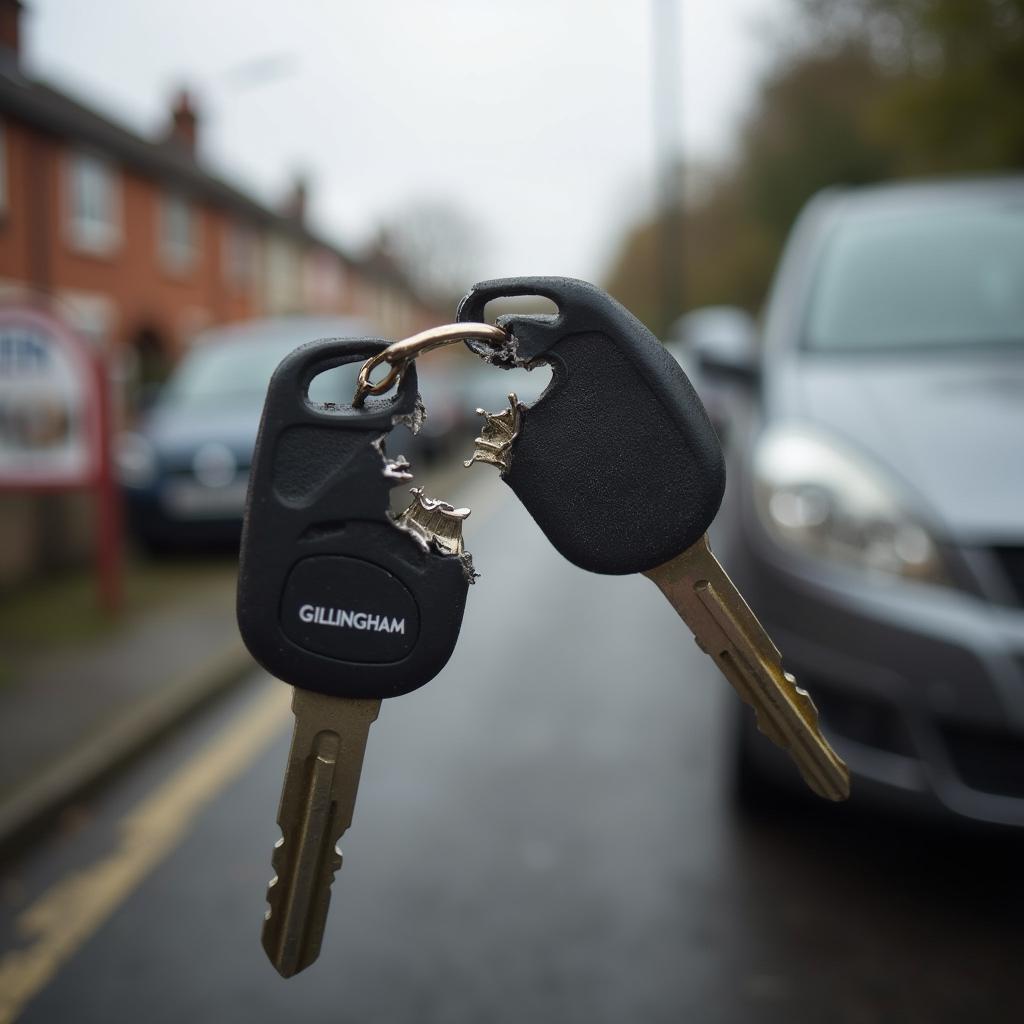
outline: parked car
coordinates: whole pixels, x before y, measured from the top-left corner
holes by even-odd
[[[682,316],[670,326],[664,346],[692,379],[711,421],[723,444],[727,443],[730,412],[730,382],[713,373],[702,375],[695,373],[695,366],[707,355],[720,366],[726,363],[733,368],[734,374],[742,374],[744,367],[754,367],[757,347],[756,328],[750,316],[743,310],[726,306],[702,307]]]
[[[782,652],[786,666],[813,693],[826,731],[854,773],[854,800],[881,798],[986,822],[1024,826],[1024,178],[904,184],[827,192],[811,201],[792,232],[767,304],[760,356],[712,346],[700,354],[700,376],[733,381],[729,493],[716,538],[723,560]],[[764,799],[773,787],[796,778],[790,764],[754,731],[749,714],[737,725],[736,792],[745,799]]]
[[[374,335],[366,323],[353,318],[291,317],[250,322],[214,329],[200,335],[158,395],[136,431],[122,435],[118,442],[117,463],[131,527],[135,536],[150,549],[233,543],[239,538],[249,470],[262,407],[270,377],[281,359],[298,345],[317,338]],[[313,381],[309,393],[315,401],[349,401],[352,395],[358,363],[325,373]],[[392,453],[402,450],[412,456],[412,438],[404,428],[397,428]]]

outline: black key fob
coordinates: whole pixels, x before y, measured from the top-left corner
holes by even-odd
[[[466,514],[419,497],[410,511],[396,521],[389,511],[390,488],[409,478],[403,460],[388,460],[382,443],[397,422],[409,422],[419,414],[415,368],[409,366],[398,389],[390,397],[369,399],[361,409],[347,404],[314,404],[308,397],[310,383],[317,374],[345,363],[362,362],[387,346],[382,340],[348,339],[312,342],[295,350],[281,362],[270,381],[252,464],[241,545],[237,614],[241,635],[252,656],[272,675],[302,688],[344,698],[382,698],[403,694],[427,683],[447,663],[458,638],[471,571],[466,557],[442,552],[431,531],[430,522]]]
[[[503,476],[557,549],[569,560],[587,570],[610,574],[642,572],[668,561],[700,539],[718,511],[725,488],[725,469],[720,444],[701,402],[683,370],[648,329],[608,294],[585,282],[565,277],[495,279],[475,285],[459,305],[458,320],[480,322],[488,301],[506,296],[541,295],[556,303],[558,316],[514,315],[499,317],[498,324],[510,333],[510,343],[498,352],[470,341],[471,348],[492,363],[506,368],[540,362],[552,365],[552,383],[533,407],[522,406],[514,413],[516,436],[510,443]]]

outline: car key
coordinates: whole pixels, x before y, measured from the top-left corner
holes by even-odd
[[[307,395],[311,379],[325,369],[363,360],[385,349],[385,342],[362,339],[317,341],[299,348],[283,360],[271,379],[254,454],[242,537],[237,602],[238,625],[248,650],[269,673],[294,686],[295,725],[278,815],[282,836],[275,848],[262,945],[279,973],[287,978],[308,966],[319,954],[334,875],[343,860],[335,845],[351,822],[368,731],[384,698],[404,694],[427,683],[448,661],[459,633],[472,565],[461,544],[461,524],[470,511],[429,499],[417,488],[411,506],[395,518],[388,512],[391,487],[411,477],[404,458],[388,460],[382,441],[398,422],[412,423],[421,415],[414,366],[407,367],[397,391],[390,399],[372,399],[360,407],[312,403]]]
[[[503,368],[550,363],[553,379],[539,400],[528,408],[511,395],[509,408],[494,414],[484,413],[485,423],[472,460],[493,463],[553,544],[567,559],[586,570],[610,574],[644,573],[658,586],[743,700],[755,707],[759,729],[791,755],[809,787],[823,797],[839,801],[849,795],[849,771],[821,734],[813,701],[783,669],[780,654],[709,548],[706,534],[723,498],[726,471],[720,445],[701,403],[682,369],[643,325],[610,296],[586,282],[562,278],[538,277],[489,281],[476,285],[460,303],[457,320],[482,321],[487,302],[500,297],[540,295],[556,303],[558,315],[505,315],[497,321],[510,340],[499,349],[468,342],[477,354]]]

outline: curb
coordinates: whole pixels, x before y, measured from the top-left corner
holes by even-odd
[[[153,693],[130,707],[120,716],[86,739],[21,788],[17,793],[0,804],[0,858],[6,858],[21,843],[44,829],[61,809],[97,786],[101,781],[216,697],[241,681],[255,666],[240,638],[195,668],[163,684]]]

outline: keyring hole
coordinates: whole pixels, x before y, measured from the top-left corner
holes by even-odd
[[[558,316],[560,311],[556,303],[550,299],[539,295],[523,295],[519,296],[500,296],[487,302],[484,308],[484,321],[494,325],[498,316],[507,315],[523,315]]]
[[[359,360],[329,367],[319,372],[310,379],[306,393],[306,403],[318,411],[328,411],[340,407],[351,407],[356,388],[359,371],[365,360]]]

